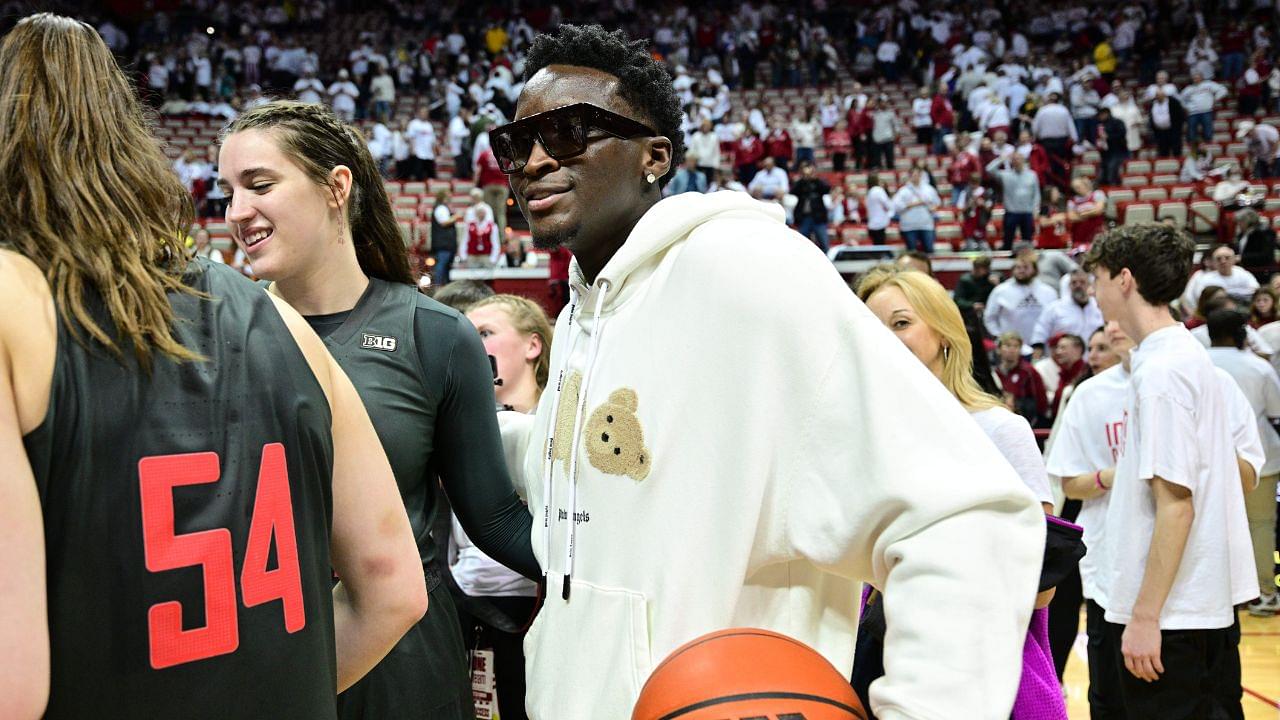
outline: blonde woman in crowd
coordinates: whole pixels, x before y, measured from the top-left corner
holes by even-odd
[[[882,265],[865,275],[856,291],[871,311],[895,334],[965,408],[1043,505],[1046,513],[1052,513],[1053,502],[1045,467],[1031,427],[1024,418],[1008,410],[1000,399],[982,390],[972,375],[972,347],[960,311],[941,284],[922,272]],[[1035,597],[1035,607],[1025,644],[1022,677],[1012,718],[1056,718],[1066,720],[1067,716],[1054,669],[1047,636],[1048,604],[1053,594],[1052,587]]]
[[[459,604],[459,617],[467,648],[491,648],[494,654],[494,669],[499,716],[507,720],[524,719],[525,682],[523,640],[536,603],[536,584],[495,561],[474,546],[455,517],[450,532],[449,565],[459,589],[467,596]],[[495,365],[497,403],[505,409],[532,414],[548,381],[552,328],[544,309],[527,298],[511,295],[493,295],[474,304],[465,313],[475,327]]]

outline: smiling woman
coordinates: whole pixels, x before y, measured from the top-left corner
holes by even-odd
[[[357,387],[393,468],[424,566],[431,569],[439,550],[430,532],[439,478],[462,525],[480,550],[522,574],[536,577],[539,568],[530,548],[531,517],[512,489],[498,432],[491,371],[479,336],[462,315],[419,293],[380,178],[363,139],[321,106],[281,102],[255,108],[232,124],[223,141],[218,172],[231,198],[226,214],[233,236],[251,257],[256,274],[271,281],[270,290],[298,308]],[[427,570],[430,611],[368,676],[338,697],[339,717],[448,720],[473,717],[469,667],[453,603],[434,569]]]

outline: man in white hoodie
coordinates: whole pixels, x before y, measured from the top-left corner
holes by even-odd
[[[885,648],[887,674],[871,687],[869,703],[880,718],[1008,718],[1017,686],[1023,641],[1035,594],[1045,531],[1039,505],[964,410],[850,292],[820,250],[784,225],[782,209],[737,193],[661,195],[661,187],[684,153],[679,102],[662,68],[619,32],[566,24],[531,47],[515,123],[492,130],[492,145],[538,247],[572,250],[573,301],[557,321],[548,388],[534,416],[503,418],[509,456],[535,516],[533,546],[547,577],[548,597],[526,639],[528,712],[536,720],[627,718],[652,668],[681,644],[715,629],[752,625],[788,634],[816,648],[839,669],[852,667],[860,582],[882,588],[891,625]],[[762,277],[788,278],[787,293],[767,292]],[[937,449],[919,453],[918,438],[929,437]]]

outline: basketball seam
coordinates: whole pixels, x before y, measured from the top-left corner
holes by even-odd
[[[708,707],[744,700],[761,699],[791,699],[811,701],[833,706],[848,712],[860,720],[865,720],[865,715],[856,709],[836,700],[808,694],[776,691],[764,691],[723,696],[692,704],[663,716],[658,720],[675,720],[684,714]]]
[[[762,637],[783,640],[805,649],[811,649],[806,645],[793,638],[784,635],[767,632],[745,630],[729,634],[719,634],[697,641],[682,649],[680,653],[668,657],[652,671],[651,677],[655,675],[667,664],[689,651],[703,644],[724,638],[743,636]]]

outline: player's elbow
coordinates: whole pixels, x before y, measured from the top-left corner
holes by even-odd
[[[406,632],[424,616],[428,608],[428,593],[421,562],[416,550],[411,554],[406,554],[397,561],[398,567],[384,576],[382,581],[383,591],[380,595],[380,615],[390,624],[394,624],[398,633]]]

